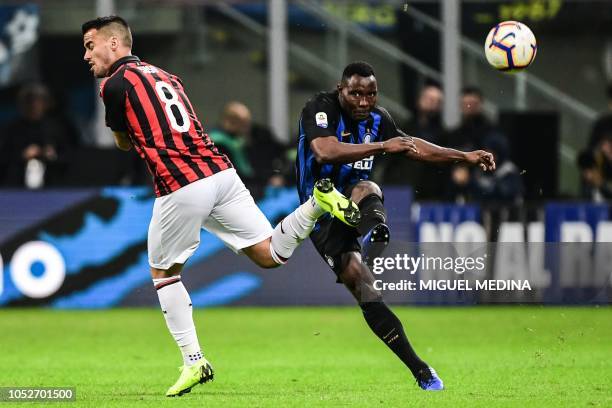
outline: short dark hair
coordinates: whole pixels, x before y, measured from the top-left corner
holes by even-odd
[[[475,95],[481,99],[483,99],[483,94],[480,88],[479,88],[475,86],[467,86],[462,89],[461,93],[463,96],[468,95]]]
[[[347,65],[343,71],[341,80],[346,81],[354,75],[358,75],[364,77],[375,76],[374,70],[372,66],[368,63],[364,61],[357,61],[351,63]]]
[[[82,24],[82,35],[93,29],[99,30],[109,26],[119,26],[123,32],[122,39],[125,45],[131,48],[132,46],[132,40],[131,31],[129,26],[127,22],[122,17],[114,15],[109,16],[99,17],[95,19],[90,20]]]
[[[442,89],[440,82],[430,78],[426,78],[422,87],[423,89],[429,87],[434,87],[440,89]]]

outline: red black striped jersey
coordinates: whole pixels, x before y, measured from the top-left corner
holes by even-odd
[[[203,129],[178,77],[150,64],[141,61],[135,56],[126,56],[116,61],[110,68],[110,77],[104,80],[100,88],[100,93],[106,108],[106,123],[113,131],[127,132],[136,151],[145,161],[153,177],[156,196],[164,196],[188,184],[232,167],[231,163],[225,155],[219,152]]]

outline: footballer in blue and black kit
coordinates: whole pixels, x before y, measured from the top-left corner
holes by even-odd
[[[366,119],[356,120],[343,112],[339,102],[339,90],[331,92],[320,92],[304,106],[300,120],[300,132],[296,165],[298,189],[301,203],[305,202],[312,194],[315,182],[320,179],[329,178],[337,189],[348,197],[358,182],[369,179],[373,169],[375,154],[371,155],[354,162],[344,163],[319,163],[310,147],[311,142],[318,137],[327,137],[331,134],[336,136],[339,142],[354,144],[370,144],[379,143],[397,136],[399,131],[389,113],[383,107],[375,106]],[[333,270],[337,273],[341,263],[339,256],[343,252],[361,251],[360,235],[369,233],[361,228],[352,228],[330,216],[319,220],[310,236],[316,248]],[[384,212],[381,212],[378,221],[382,229],[386,229]],[[388,231],[381,231],[381,239],[388,238]],[[384,248],[384,243],[377,248]]]
[[[298,189],[301,201],[305,202],[312,193],[315,184],[329,178],[337,188],[359,206],[360,219],[356,224],[346,225],[336,218],[324,217],[319,219],[310,237],[317,250],[336,274],[338,281],[344,284],[356,300],[369,327],[398,357],[412,373],[420,387],[425,390],[438,391],[444,388],[442,381],[433,368],[419,358],[409,342],[399,318],[384,304],[381,293],[374,288],[374,278],[367,265],[368,261],[381,254],[391,235],[387,226],[382,191],[377,184],[369,180],[375,161],[375,156],[381,154],[400,154],[410,159],[438,163],[463,163],[480,166],[485,172],[496,169],[492,154],[481,150],[466,152],[445,148],[405,134],[395,124],[388,112],[377,104],[377,83],[372,66],[365,62],[354,62],[347,66],[335,91],[319,93],[305,105],[300,118],[298,148],[296,164]]]

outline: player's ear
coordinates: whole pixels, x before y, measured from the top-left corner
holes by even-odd
[[[337,90],[340,92],[341,91],[343,87],[342,82],[339,82],[337,85]]]
[[[110,37],[111,47],[111,48],[113,51],[117,50],[118,46],[119,46],[119,42],[117,37],[113,35],[113,36]]]

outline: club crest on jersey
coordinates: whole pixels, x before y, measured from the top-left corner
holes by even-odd
[[[319,112],[315,114],[316,125],[319,127],[323,128],[327,128],[328,127],[328,123],[327,114],[324,112]]]
[[[363,140],[363,143],[370,143],[371,139],[371,134],[367,133],[366,133]]]

